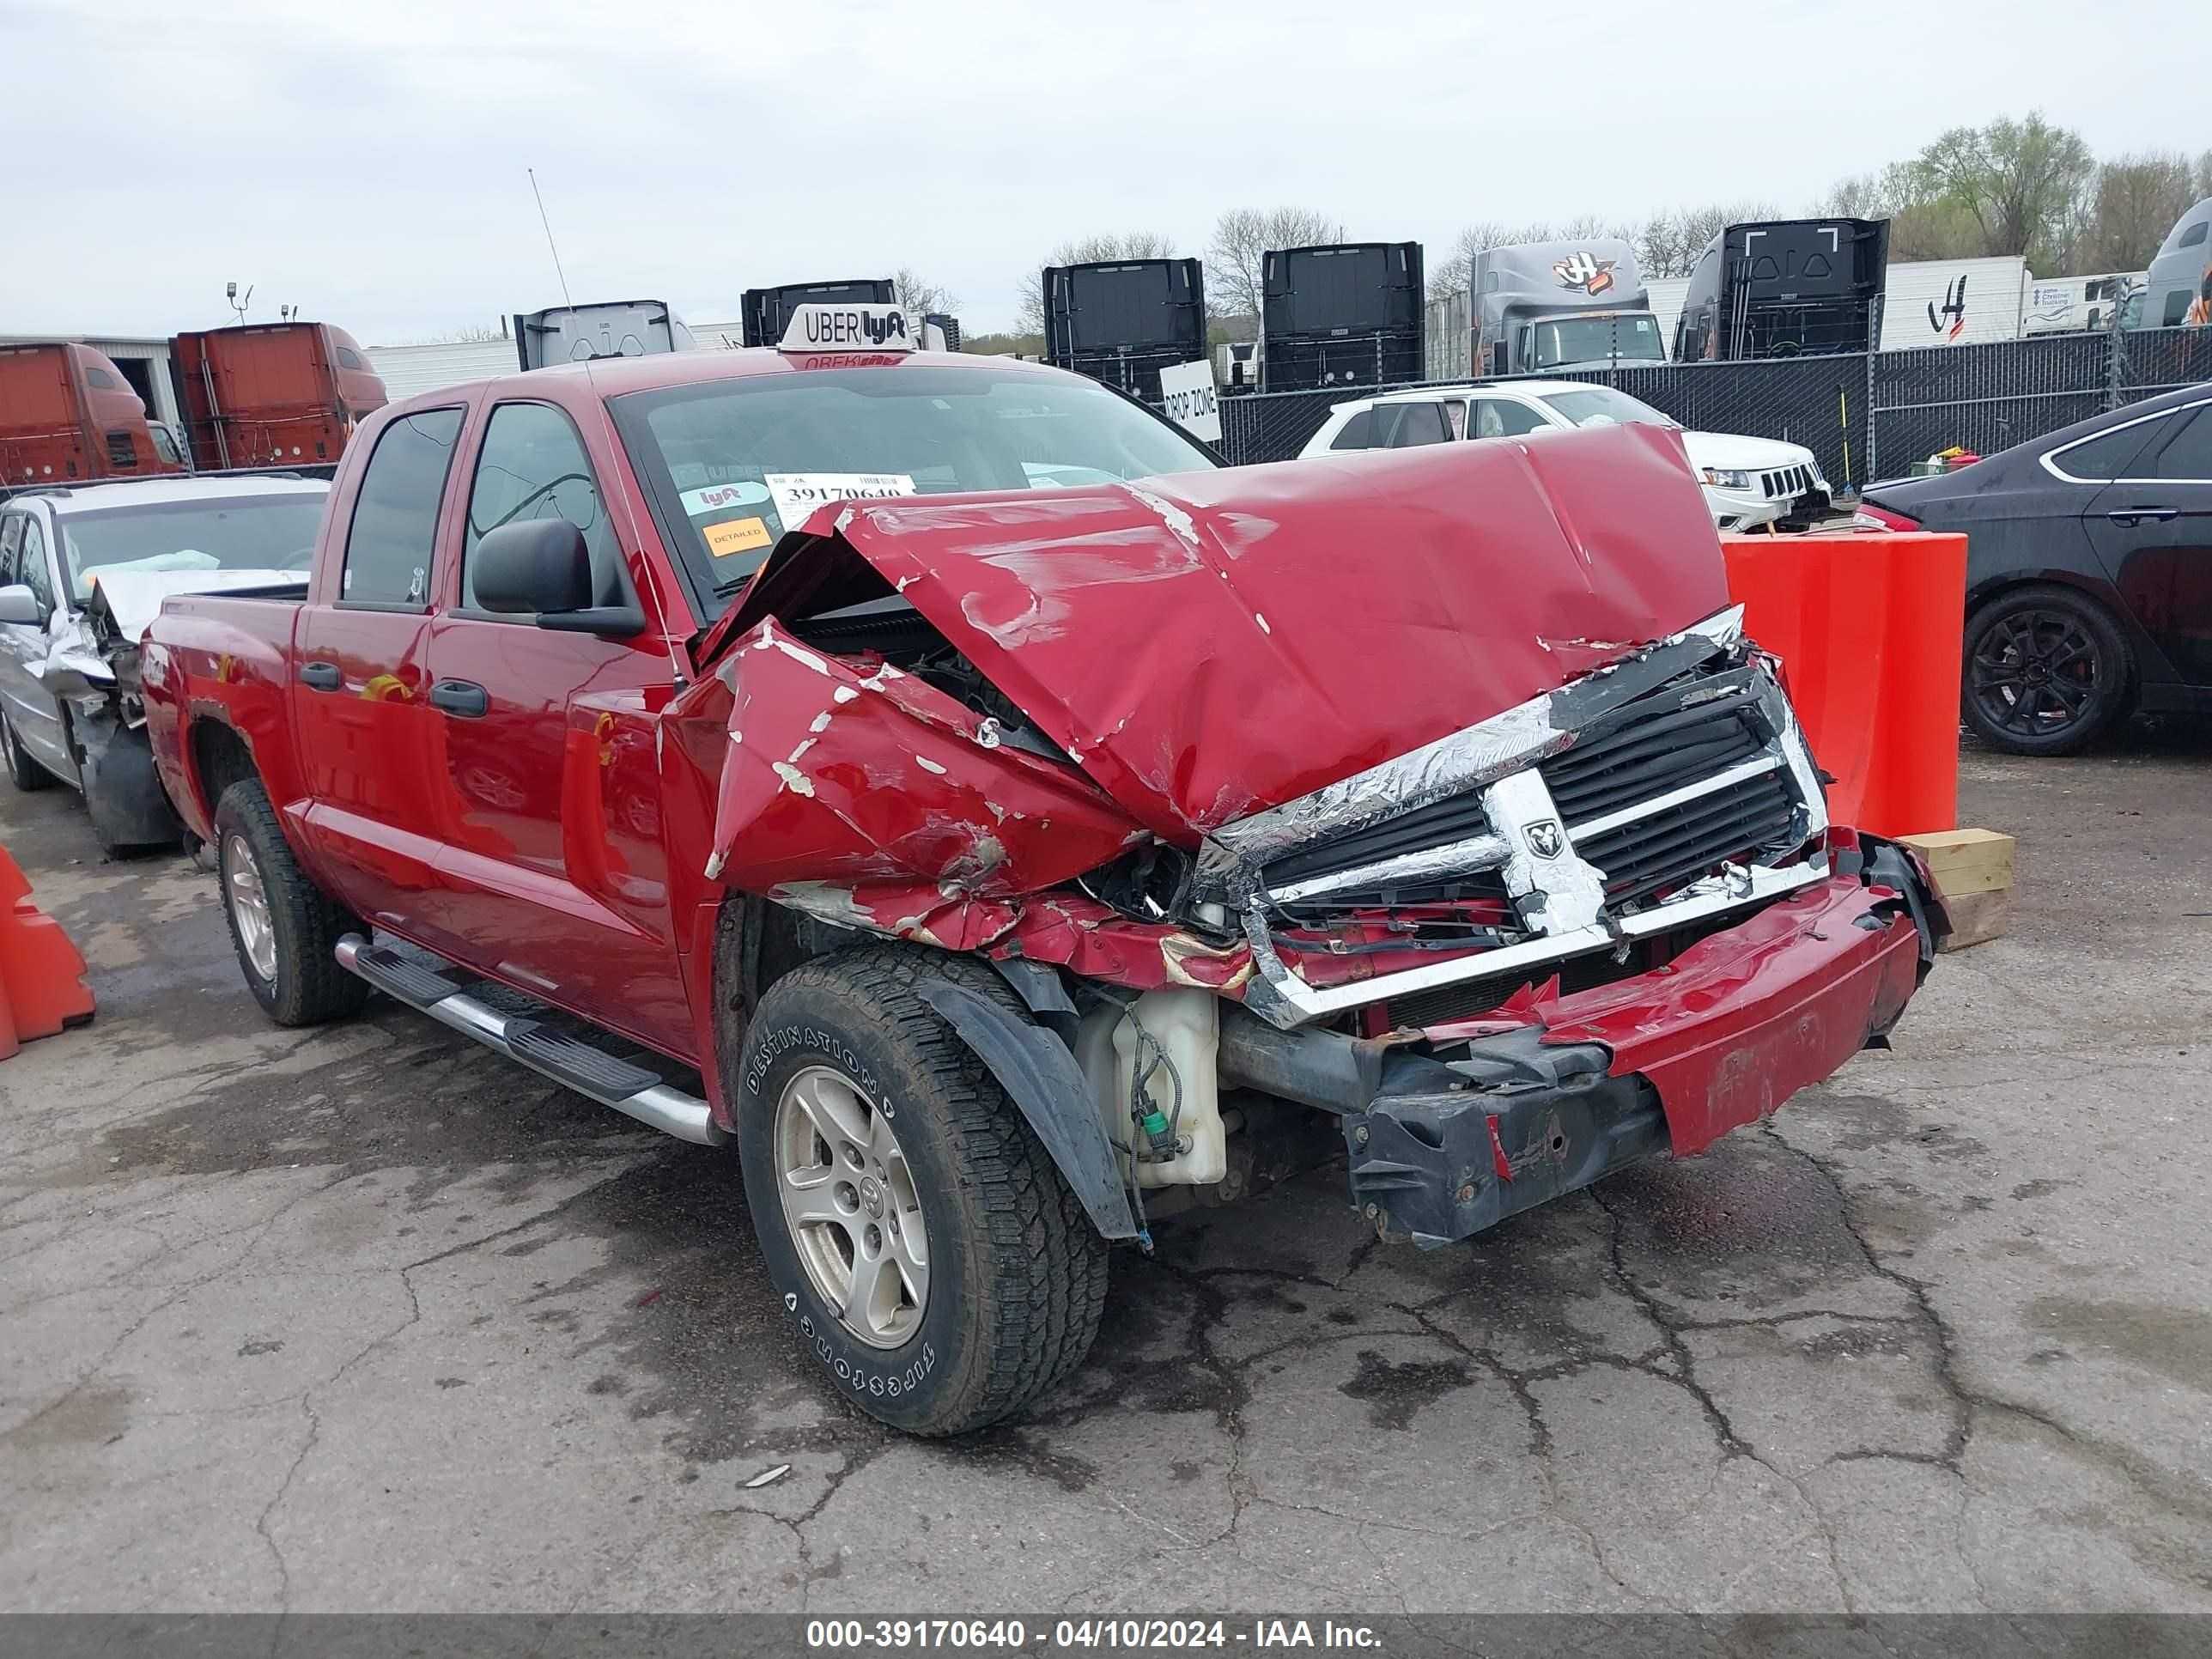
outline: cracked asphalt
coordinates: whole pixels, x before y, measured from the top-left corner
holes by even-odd
[[[1966,756],[1963,816],[2019,836],[2021,884],[2011,936],[1941,962],[1896,1040],[1704,1158],[1649,1165],[1444,1252],[1376,1246],[1343,1204],[1334,1170],[1166,1228],[1158,1258],[1121,1257],[1098,1346],[1074,1382],[1022,1422],[954,1444],[898,1439],[818,1385],[762,1280],[732,1162],[655,1137],[387,1002],[355,1023],[301,1034],[268,1027],[240,985],[210,876],[173,856],[101,863],[70,793],[0,798],[0,834],[93,963],[100,1018],[0,1065],[0,1601],[8,1610],[1212,1611],[2212,1609],[2212,1157],[2203,1127],[2212,1102],[2212,733],[2184,728],[2070,762]]]

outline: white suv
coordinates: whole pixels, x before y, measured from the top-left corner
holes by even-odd
[[[1334,404],[1328,418],[1301,452],[1301,459],[1336,452],[1413,446],[1469,438],[1513,437],[1551,430],[1619,423],[1651,423],[1680,429],[1690,463],[1699,477],[1717,529],[1730,532],[1780,525],[1802,529],[1827,514],[1832,494],[1813,452],[1802,446],[1780,441],[1687,430],[1652,407],[1611,386],[1576,381],[1529,380],[1449,386],[1427,386]]]

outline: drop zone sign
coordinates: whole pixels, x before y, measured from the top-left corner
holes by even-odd
[[[1164,413],[1171,420],[1199,439],[1218,444],[1222,437],[1212,361],[1203,360],[1160,370]]]

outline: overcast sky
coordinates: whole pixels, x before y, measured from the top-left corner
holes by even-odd
[[[2201,6],[2154,1],[2103,9],[2035,0],[1573,9],[1419,0],[1363,6],[1290,0],[1118,0],[1105,5],[783,3],[580,5],[567,0],[157,4],[132,0],[0,0],[0,138],[11,213],[0,275],[0,332],[163,333],[228,321],[223,283],[252,283],[255,320],[291,302],[374,344],[424,339],[561,300],[525,169],[535,167],[575,300],[663,297],[694,322],[734,318],[743,288],[915,269],[953,290],[969,333],[1010,325],[1021,280],[1058,240],[1102,230],[1156,229],[1200,254],[1223,208],[1296,203],[1340,215],[1353,239],[1422,240],[1437,260],[1463,223],[1597,214],[1632,219],[1675,204],[1762,197],[1802,210],[1838,176],[1906,155],[1944,127],[2039,107],[2100,152],[2212,146],[2212,29]]]

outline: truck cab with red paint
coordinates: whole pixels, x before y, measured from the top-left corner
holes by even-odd
[[[1227,1201],[1311,1150],[1343,1155],[1351,1200],[1387,1237],[1444,1245],[1648,1155],[1693,1153],[1884,1038],[1924,972],[1943,922],[1905,852],[1828,822],[1819,775],[1771,661],[1742,637],[1700,494],[1673,433],[1633,428],[1232,469],[1139,404],[1039,365],[910,351],[895,308],[854,304],[803,313],[781,348],[576,364],[423,395],[370,419],[339,465],[306,597],[172,599],[148,633],[142,679],[162,777],[192,832],[212,842],[245,980],[273,1018],[301,1024],[354,1011],[374,987],[604,1103],[696,1143],[735,1143],[764,1262],[803,1347],[869,1413],[918,1432],[953,1433],[1012,1413],[1079,1364],[1097,1329],[1109,1241],[1154,1244],[1151,1223],[1176,1206]]]
[[[72,342],[0,343],[0,493],[12,487],[54,486],[109,477],[159,476],[185,471],[185,463],[166,428],[149,423],[144,403],[111,358],[89,347]]]
[[[178,334],[170,342],[194,465],[203,471],[281,466],[320,466],[336,461],[355,427],[387,401],[386,390],[353,337],[336,325],[304,321],[240,325]]]

